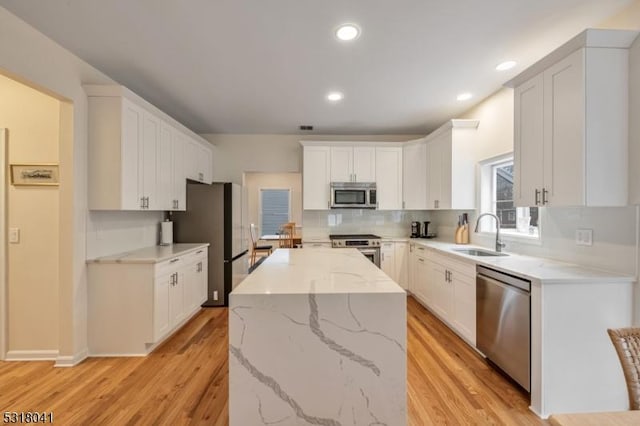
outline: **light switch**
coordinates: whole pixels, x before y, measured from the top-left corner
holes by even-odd
[[[20,242],[20,229],[18,228],[9,228],[9,243],[16,244]]]

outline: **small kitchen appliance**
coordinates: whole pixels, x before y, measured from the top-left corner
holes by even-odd
[[[377,191],[375,182],[330,182],[330,208],[335,209],[377,209]]]
[[[419,238],[421,235],[421,229],[420,222],[416,221],[413,221],[411,224],[411,233],[410,237],[413,238]]]

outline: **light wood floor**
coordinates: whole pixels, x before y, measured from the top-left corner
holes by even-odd
[[[144,358],[91,358],[74,368],[53,368],[51,362],[0,362],[0,411],[53,411],[55,423],[64,425],[85,424],[195,424],[226,425],[228,421],[227,309],[205,309],[155,352]],[[503,424],[510,425],[547,424],[528,410],[528,397],[493,369],[461,340],[413,299],[408,299],[408,404],[410,425],[449,424]]]

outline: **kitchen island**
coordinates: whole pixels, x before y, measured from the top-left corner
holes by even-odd
[[[273,254],[230,294],[229,321],[229,411],[230,425],[278,424],[285,425],[361,425],[377,424],[402,425],[407,423],[406,398],[406,292],[355,249],[312,249],[280,249]]]

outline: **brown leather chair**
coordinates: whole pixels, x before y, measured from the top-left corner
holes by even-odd
[[[628,327],[630,328],[608,329],[607,331],[613,343],[621,363],[628,391],[629,399],[629,405],[631,410],[640,410],[640,328],[636,327]]]
[[[255,225],[252,223],[250,226],[250,232],[252,243],[252,248],[250,262],[250,266],[254,265],[256,261],[257,254],[261,253],[264,254],[266,253],[266,256],[268,256],[272,253],[273,247],[272,245],[263,245],[259,246],[257,245],[258,237],[257,237]]]

